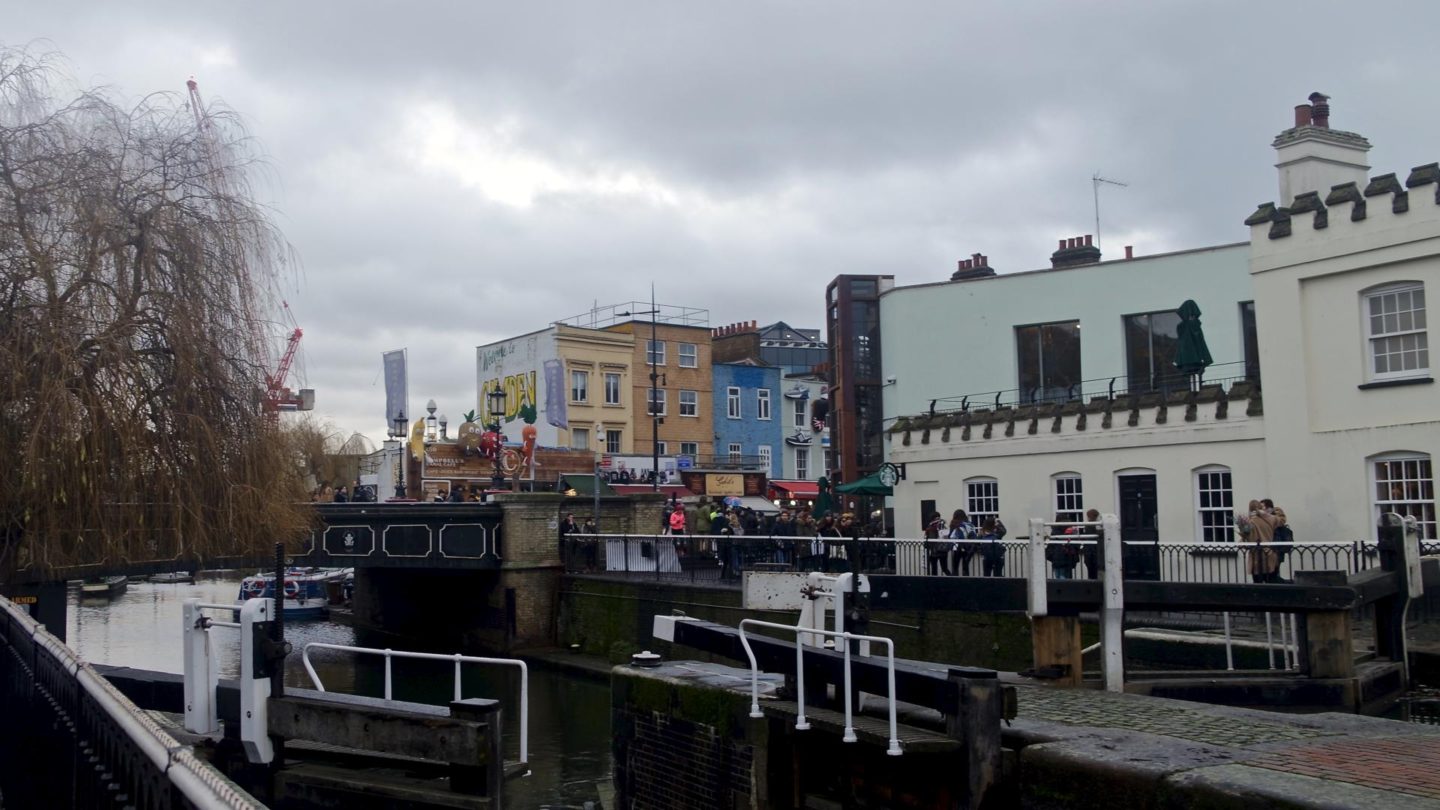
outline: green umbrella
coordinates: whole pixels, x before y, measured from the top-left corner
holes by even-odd
[[[834,506],[833,503],[830,484],[827,478],[822,476],[818,480],[818,493],[812,509],[812,516],[818,519],[833,511]]]
[[[1204,337],[1200,320],[1201,311],[1195,301],[1186,299],[1177,311],[1181,320],[1177,326],[1177,349],[1173,364],[1187,375],[1200,375],[1213,361]]]
[[[882,482],[878,473],[872,473],[853,482],[835,487],[835,492],[846,494],[877,495],[888,496],[893,494],[892,487]]]

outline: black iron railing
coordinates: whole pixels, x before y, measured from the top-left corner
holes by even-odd
[[[1030,550],[1028,538],[1021,536],[998,540],[859,539],[799,537],[687,535],[569,535],[562,550],[567,572],[612,574],[659,579],[737,584],[745,570],[855,572],[915,576],[1025,576]],[[1122,566],[1126,579],[1202,583],[1251,583],[1258,574],[1273,571],[1263,582],[1292,582],[1299,571],[1337,571],[1349,575],[1380,566],[1377,545],[1370,541],[1295,543],[1290,544],[1130,542],[1123,543]],[[1046,545],[1047,578],[1097,578],[1102,559],[1094,539],[1051,540]],[[1440,543],[1422,543],[1422,554],[1440,554]]]
[[[0,735],[0,790],[7,805],[21,807],[88,808],[98,807],[169,808],[258,808],[262,806],[202,762],[60,642],[8,601],[0,599],[0,704],[5,707],[6,733]]]

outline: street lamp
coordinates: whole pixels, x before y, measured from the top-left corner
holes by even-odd
[[[425,434],[427,440],[434,441],[437,436],[437,420],[436,416],[437,404],[433,398],[427,401],[426,409],[428,414],[425,420],[426,426]]]
[[[444,413],[438,416],[439,432],[439,439],[443,441],[447,440],[447,434],[448,418]]]
[[[494,433],[495,443],[493,448],[494,460],[494,472],[492,478],[492,488],[498,490],[502,488],[505,480],[501,465],[503,445],[503,440],[500,434],[501,420],[505,413],[506,393],[498,386],[487,393],[487,408],[491,421],[490,430]]]
[[[658,427],[663,421],[657,407],[659,375],[654,357],[658,352],[657,321],[656,317],[659,311],[655,304],[653,286],[652,284],[652,309],[647,311],[627,312],[616,313],[620,316],[651,315],[651,338],[646,354],[646,361],[649,366],[650,394],[648,405],[652,420],[652,489],[658,492],[660,479],[659,468],[659,452]]]
[[[404,474],[406,464],[405,449],[405,432],[406,418],[403,410],[396,414],[393,420],[393,429],[400,446],[398,477],[396,487],[396,497],[402,499],[406,497]]]

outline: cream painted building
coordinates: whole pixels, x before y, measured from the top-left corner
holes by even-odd
[[[488,422],[486,393],[498,386],[506,392],[506,411],[501,423],[508,440],[518,441],[527,407],[534,408],[539,446],[597,450],[621,454],[634,452],[634,402],[632,371],[634,340],[630,335],[557,323],[539,331],[477,347],[477,412]]]
[[[1095,508],[1119,513],[1127,539],[1159,539],[1165,542],[1227,542],[1233,538],[1228,519],[1251,498],[1270,497],[1287,510],[1298,540],[1371,539],[1381,510],[1414,515],[1432,540],[1436,536],[1432,460],[1440,448],[1440,399],[1429,365],[1425,290],[1440,281],[1440,165],[1421,166],[1405,176],[1367,176],[1365,138],[1328,128],[1328,107],[1323,97],[1275,140],[1282,207],[1265,203],[1249,219],[1251,242],[1155,257],[895,289],[881,298],[886,415],[899,414],[889,434],[888,458],[907,467],[893,499],[898,534],[915,535],[924,511],[997,514],[1018,534],[1026,519]],[[1177,307],[1186,297],[1200,302],[1205,333],[1217,367],[1236,362],[1240,374],[1210,373],[1193,396],[1187,386],[1153,385],[1143,379],[1148,345],[1150,366],[1173,348],[1158,331],[1145,336],[1137,312]],[[1053,324],[1070,324],[1039,341],[1026,343],[1026,331]],[[1058,347],[1059,378],[1046,378],[1046,346]],[[1056,256],[1077,250],[1073,239]]]

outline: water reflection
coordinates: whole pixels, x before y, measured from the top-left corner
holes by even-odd
[[[604,683],[532,669],[530,673],[530,757],[532,776],[510,781],[506,796],[509,806],[524,808],[576,806],[598,799],[596,782],[611,778],[609,688]],[[108,600],[79,599],[78,584],[70,589],[67,632],[68,643],[88,662],[180,673],[183,669],[181,614],[184,600],[193,597],[209,603],[231,604],[237,595],[242,572],[222,572],[182,584],[132,582],[126,591]],[[449,649],[426,649],[391,636],[368,636],[348,626],[324,620],[286,622],[286,635],[294,649],[286,664],[286,684],[314,689],[299,657],[307,642],[454,653]],[[379,697],[384,694],[384,667],[382,658],[315,649],[309,658],[326,690]],[[507,709],[503,718],[507,760],[519,758],[518,673],[515,669],[466,664],[462,669],[462,697],[500,698]],[[393,665],[393,694],[396,699],[442,705],[452,700],[454,685],[454,664],[449,662],[396,660]],[[238,632],[220,627],[212,631],[222,679],[238,677]]]

